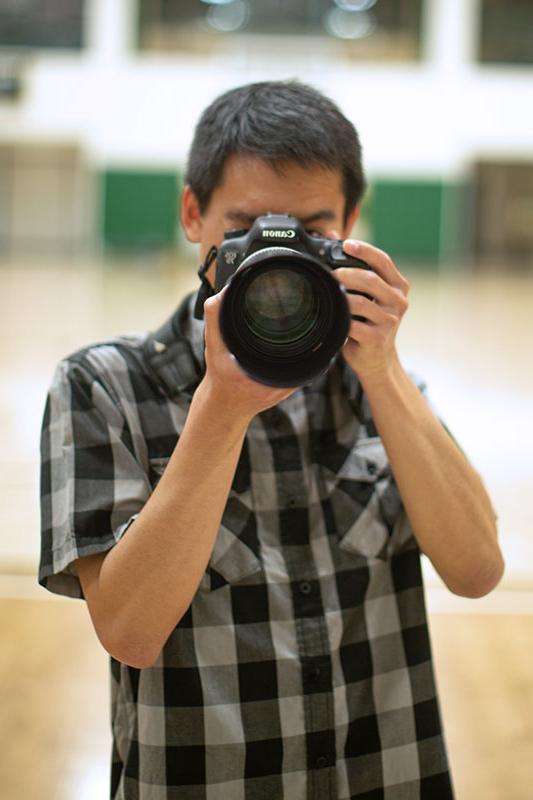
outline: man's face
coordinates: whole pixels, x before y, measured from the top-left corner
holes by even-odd
[[[284,164],[282,171],[277,171],[269,164],[257,157],[231,156],[226,162],[221,183],[214,191],[207,209],[201,214],[195,196],[187,186],[182,196],[182,221],[189,240],[200,244],[200,258],[202,263],[212,245],[221,246],[225,232],[234,229],[249,229],[257,217],[270,213],[288,214],[299,219],[309,233],[324,236],[334,230],[342,239],[348,236],[357,216],[356,209],[344,223],[345,199],[342,186],[342,177],[339,171],[316,166],[304,167],[292,162]]]

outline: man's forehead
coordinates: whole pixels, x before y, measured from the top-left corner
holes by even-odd
[[[212,197],[213,206],[226,224],[238,228],[251,226],[257,217],[269,214],[288,214],[297,218],[305,225],[337,223],[344,213],[345,200],[341,172],[310,163],[307,167],[296,162],[285,162],[282,167],[256,157],[233,155],[227,159],[221,180]]]
[[[264,206],[271,207],[272,213],[300,212],[315,213],[326,208],[333,209],[344,197],[343,177],[339,170],[316,164],[303,165],[295,161],[273,162],[255,157],[234,154],[227,159],[216,191],[223,196],[227,205],[257,216]]]

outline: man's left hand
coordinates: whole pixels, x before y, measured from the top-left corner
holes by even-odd
[[[348,255],[364,260],[371,270],[349,267],[338,268],[332,273],[347,290],[347,297],[351,315],[363,316],[366,321],[360,321],[352,319],[349,330],[349,337],[343,349],[343,357],[361,379],[386,372],[391,365],[398,360],[395,343],[396,334],[401,321],[408,307],[407,297],[410,287],[408,282],[399,271],[389,256],[381,250],[366,243],[348,239],[344,243],[344,252]],[[373,301],[359,294],[350,294],[354,291],[361,292],[371,296]]]

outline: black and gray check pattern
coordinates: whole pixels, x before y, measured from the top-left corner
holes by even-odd
[[[434,680],[421,576],[420,555],[367,404],[353,373],[340,360],[323,376],[251,422],[209,565],[189,610],[174,629],[153,668],[138,670],[111,659],[113,752],[111,797],[115,800],[405,800],[448,800],[452,793]],[[192,319],[190,296],[158,333],[119,338],[84,349],[59,363],[47,400],[42,433],[42,550],[39,580],[50,591],[81,598],[81,587],[70,565],[78,557],[108,550],[123,536],[156,485],[183,428],[191,398],[203,370],[202,324]]]

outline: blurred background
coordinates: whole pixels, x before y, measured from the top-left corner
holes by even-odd
[[[312,84],[335,100],[360,131],[369,183],[361,219],[353,233],[387,250],[412,283],[411,308],[401,327],[400,350],[404,365],[426,379],[433,404],[486,482],[497,512],[507,572],[499,588],[481,601],[451,596],[428,563],[424,564],[437,673],[458,800],[529,800],[533,795],[533,676],[531,666],[533,647],[533,462],[531,306],[533,294],[533,4],[524,0],[110,0],[0,0],[0,705],[0,785],[6,800],[97,800],[108,796],[109,731],[107,658],[96,639],[83,602],[52,597],[35,583],[39,551],[39,431],[47,387],[57,360],[73,350],[107,336],[159,326],[196,281],[196,255],[179,228],[179,199],[185,160],[195,122],[205,106],[225,89],[255,80],[297,78]]]

